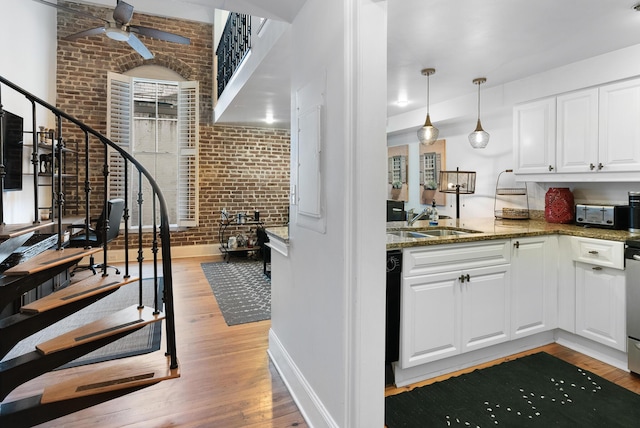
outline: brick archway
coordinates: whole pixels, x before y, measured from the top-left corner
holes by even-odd
[[[161,53],[155,54],[154,59],[145,60],[138,54],[135,52],[122,57],[117,60],[117,68],[119,73],[123,73],[143,65],[156,65],[164,67],[177,73],[186,80],[194,80],[193,76],[197,75],[196,74],[193,68],[183,61],[173,56],[166,55]]]

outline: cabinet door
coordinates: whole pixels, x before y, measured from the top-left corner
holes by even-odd
[[[556,122],[556,102],[555,97],[534,102],[519,105],[514,107],[513,125],[514,129],[514,153],[515,173],[548,173],[555,170]]]
[[[576,262],[576,333],[580,335],[624,352],[626,348],[626,327],[625,280],[624,271]]]
[[[640,171],[640,79],[636,79],[608,85],[600,87],[599,138],[599,161],[602,165],[602,171],[608,172],[619,171]]]
[[[598,88],[585,90],[571,93],[557,97],[557,136],[556,140],[557,172],[589,172],[598,170]]]
[[[462,301],[461,312],[462,340],[462,352],[466,352],[500,343],[509,340],[509,314],[509,296],[510,274],[509,264],[489,267],[465,270],[462,272],[466,280],[460,284]]]
[[[404,278],[402,288],[402,306],[400,340],[400,368],[407,368],[455,355],[460,353],[459,345],[460,341],[459,324],[460,309],[459,300],[460,287],[458,279],[460,272]]]
[[[511,340],[556,328],[558,323],[557,308],[557,271],[558,241],[556,236],[538,236],[512,239],[511,273]]]

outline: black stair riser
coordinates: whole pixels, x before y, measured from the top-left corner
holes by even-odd
[[[106,291],[72,303],[37,314],[17,314],[0,320],[0,359],[2,359],[18,342],[36,332],[41,330],[58,321],[92,304],[118,290],[119,289],[115,288]]]
[[[25,293],[36,288],[40,285],[78,263],[79,260],[73,260],[30,275],[18,276],[5,276],[0,279],[0,311],[8,305],[12,303],[19,298]]]
[[[42,355],[38,351],[34,351],[4,362],[0,363],[0,401],[4,400],[9,393],[18,386],[32,379],[57,368],[65,364],[130,334],[144,327],[142,324],[140,327],[113,335],[65,350],[46,355]]]
[[[59,402],[48,403],[44,404],[40,403],[41,395],[26,398],[0,405],[0,426],[4,427],[19,428],[23,428],[32,427],[93,406],[128,394],[158,383],[151,384],[122,389]]]

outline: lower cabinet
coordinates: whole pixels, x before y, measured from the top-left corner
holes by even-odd
[[[508,263],[495,266],[464,268],[455,271],[416,276],[403,278],[401,332],[400,367],[404,369],[503,342],[509,340],[509,299],[510,267]]]
[[[557,236],[535,236],[531,237],[516,238],[512,239],[511,272],[511,339],[516,339],[556,328],[558,324],[558,274],[558,240]]]
[[[575,264],[576,282],[576,334],[609,346],[620,351],[626,351],[626,323],[625,274],[623,270],[578,262]]]

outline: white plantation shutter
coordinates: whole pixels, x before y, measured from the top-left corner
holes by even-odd
[[[170,221],[179,226],[186,227],[198,226],[198,185],[199,97],[198,82],[192,82],[178,82],[178,108],[176,134],[174,136],[177,167],[177,176],[171,188],[161,187],[170,213]],[[171,171],[173,167],[163,168],[158,162],[167,161],[167,154],[149,152],[147,147],[136,148],[136,140],[147,141],[141,136],[135,137],[133,124],[134,106],[134,81],[139,82],[135,78],[108,72],[108,94],[107,137],[128,152],[141,157],[138,161],[144,164],[151,174],[156,176],[164,171]],[[109,154],[109,197],[124,197],[124,174],[125,162],[114,149]],[[137,217],[137,170],[133,170],[129,162],[129,202],[132,218]],[[152,219],[145,214],[143,218],[145,223],[150,223]],[[143,185],[145,194],[151,190],[147,186]],[[141,79],[142,82],[149,82],[149,79]],[[170,128],[164,127],[162,133]]]
[[[178,178],[177,200],[178,208],[178,226],[194,226],[198,225],[198,202],[199,196],[198,187],[198,171],[199,113],[198,106],[199,94],[197,82],[180,82],[180,88],[178,100]]]
[[[131,149],[132,95],[132,81],[130,77],[110,72],[108,74],[107,102],[108,106],[107,123],[107,137],[129,153]],[[109,198],[124,198],[124,160],[114,149],[109,149]]]

